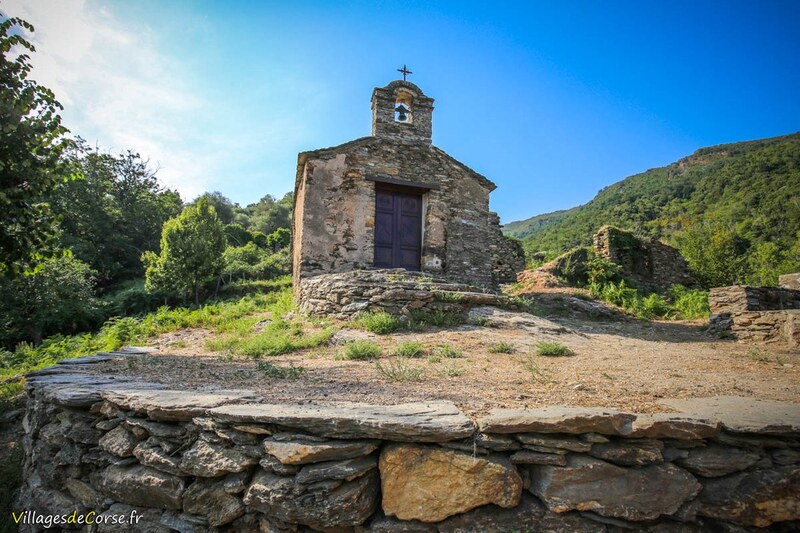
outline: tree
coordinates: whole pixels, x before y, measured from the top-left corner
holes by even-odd
[[[707,287],[718,287],[742,283],[746,274],[746,260],[744,253],[748,245],[729,225],[713,222],[698,222],[693,224],[682,234],[676,239],[681,253],[685,258],[703,286]]]
[[[94,272],[88,266],[68,253],[47,259],[34,271],[0,282],[0,291],[3,295],[0,302],[0,328],[5,330],[5,344],[22,339],[32,340],[36,345],[40,345],[44,334],[69,331],[74,332],[84,329],[94,320],[98,305],[92,290]]]
[[[219,277],[224,265],[222,258],[226,243],[223,224],[216,215],[214,207],[205,199],[201,198],[195,205],[185,208],[178,217],[169,220],[163,225],[160,255],[146,251],[142,256],[142,261],[146,267],[146,286],[148,290],[158,290],[183,296],[194,294],[195,304],[199,304],[199,293],[203,285]]]
[[[267,235],[274,233],[279,228],[290,228],[291,224],[293,203],[293,193],[287,193],[281,200],[277,201],[271,195],[267,195],[258,202],[247,207],[250,217],[250,230],[259,231]]]
[[[8,18],[0,24],[0,277],[17,275],[31,268],[43,258],[53,254],[54,220],[43,197],[65,178],[59,171],[59,159],[68,142],[64,135],[67,131],[61,124],[59,112],[62,108],[52,92],[29,78],[31,67],[28,53],[36,49],[15,30],[17,26],[33,32],[33,26],[18,18]]]
[[[234,204],[231,200],[226,197],[219,191],[209,192],[203,194],[190,203],[190,205],[196,205],[201,199],[205,199],[209,204],[215,208],[217,215],[224,224],[231,224],[234,222],[235,214],[235,210],[239,208],[238,204]]]

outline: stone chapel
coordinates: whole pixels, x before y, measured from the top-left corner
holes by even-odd
[[[399,268],[492,289],[501,281],[512,280],[524,264],[519,244],[501,235],[498,216],[489,210],[489,193],[497,187],[494,183],[432,144],[432,116],[434,100],[410,81],[398,80],[372,92],[372,134],[334,147],[299,153],[295,183],[292,250],[295,287],[299,287],[302,280],[318,275],[359,270]]]

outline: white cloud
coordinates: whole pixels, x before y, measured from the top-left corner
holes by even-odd
[[[2,9],[7,15],[21,17],[34,25],[36,30],[31,39],[37,49],[32,58],[34,79],[53,90],[65,109],[62,114],[65,124],[72,132],[113,151],[132,149],[149,158],[153,166],[160,167],[159,176],[167,186],[178,189],[184,198],[188,199],[224,183],[226,167],[225,155],[236,157],[234,150],[254,149],[254,138],[233,127],[222,108],[204,100],[202,85],[177,59],[162,51],[165,47],[153,30],[140,21],[123,21],[103,4],[84,0],[11,0],[5,2]]]

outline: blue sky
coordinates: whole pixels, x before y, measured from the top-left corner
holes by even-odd
[[[150,159],[163,182],[189,199],[206,190],[218,190],[242,205],[269,193],[279,197],[293,188],[297,151],[335,145],[370,133],[370,91],[399,77],[396,69],[406,63],[414,73],[409,78],[435,99],[434,143],[498,184],[491,204],[505,222],[587,202],[603,187],[632,174],[675,161],[702,146],[786,134],[800,130],[800,1],[654,2],[273,2],[0,0],[3,13],[23,16],[36,26],[35,78],[54,90],[65,107],[64,122],[75,133],[109,150],[135,149]]]

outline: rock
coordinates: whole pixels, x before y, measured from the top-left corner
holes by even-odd
[[[184,452],[181,462],[181,470],[186,473],[197,476],[208,477],[216,477],[233,472],[240,472],[254,465],[259,461],[255,458],[246,455],[234,448],[226,448],[219,445],[209,443],[202,439],[198,439],[191,448]]]
[[[350,481],[377,467],[377,456],[371,456],[345,460],[311,464],[302,468],[295,478],[297,483],[306,484],[328,479]]]
[[[361,525],[376,510],[379,487],[377,472],[373,470],[365,475],[352,481],[347,481],[330,490],[306,491],[304,486],[295,482],[293,478],[282,477],[263,471],[258,472],[245,493],[244,502],[249,508],[266,514],[283,522],[302,524],[317,528],[331,528]]]
[[[771,453],[772,459],[775,464],[781,466],[786,466],[798,463],[800,463],[800,452],[795,450],[785,449],[781,449],[777,450],[773,450]]]
[[[368,455],[377,449],[377,444],[369,441],[349,441],[307,442],[279,442],[268,438],[263,443],[264,448],[268,454],[276,458],[283,464],[295,465],[334,460],[348,459]]]
[[[245,511],[245,507],[239,498],[226,492],[223,482],[198,479],[186,489],[183,499],[183,507],[186,512],[207,517],[209,525],[216,527],[229,523],[243,515]]]
[[[566,466],[566,458],[564,455],[543,453],[527,450],[523,450],[515,453],[511,456],[511,462],[515,464],[530,464],[547,465]]]
[[[503,435],[497,435],[478,433],[475,438],[475,442],[477,446],[496,451],[512,451],[521,449],[520,443],[512,437]]]
[[[181,475],[180,460],[167,454],[149,439],[146,441],[138,444],[133,450],[133,454],[138,460],[142,464],[173,475]]]
[[[528,432],[577,434],[590,432],[608,435],[625,435],[630,433],[632,422],[636,419],[635,415],[623,413],[611,409],[550,406],[533,409],[494,409],[487,415],[478,420],[478,425],[481,431],[487,433],[524,433]]]
[[[639,439],[635,439],[594,445],[591,450],[590,455],[623,466],[643,466],[663,462],[663,458],[662,454],[663,444],[659,440]]]
[[[716,396],[707,398],[687,399],[669,399],[658,402],[671,408],[704,418],[719,420],[724,428],[731,432],[767,434],[800,434],[800,405],[796,404],[769,400],[731,396]]]
[[[405,521],[399,520],[393,517],[388,517],[379,511],[362,529],[364,533],[437,533],[438,530],[436,526],[417,521]]]
[[[171,424],[156,422],[144,419],[130,417],[125,421],[129,425],[143,429],[150,435],[159,437],[174,438],[180,437],[184,433],[184,429],[180,426]]]
[[[437,522],[451,516],[491,503],[507,508],[515,506],[519,501],[522,489],[522,479],[508,459],[497,457],[484,457],[474,458],[466,453],[434,447],[405,444],[388,444],[382,450],[379,462],[382,496],[382,506],[385,514],[404,520],[419,520],[425,522]]]
[[[257,398],[253,392],[240,390],[228,391],[220,391],[212,393],[178,390],[167,390],[160,387],[144,388],[141,383],[136,386],[128,387],[121,385],[110,390],[101,390],[100,397],[118,406],[124,410],[147,414],[149,418],[159,421],[187,421],[204,414],[210,409],[224,405],[253,400]]]
[[[483,307],[474,307],[469,310],[467,318],[468,323],[480,325],[489,325],[493,327],[516,329],[521,329],[530,333],[543,334],[563,334],[572,332],[559,324],[526,312],[510,311],[494,307],[485,306]]]
[[[719,520],[728,521],[747,526],[767,527],[776,522],[800,520],[800,468],[788,466],[773,469],[744,472],[721,478],[707,480],[699,498],[701,505],[698,511],[699,515]]]
[[[275,424],[283,427],[299,429],[319,436],[347,439],[371,438],[389,440],[424,442],[442,442],[472,437],[474,432],[473,423],[450,401],[431,401],[393,405],[369,405],[343,402],[335,405],[293,404],[254,404],[232,405],[211,409],[209,414],[220,420],[235,423],[254,423]]]
[[[696,495],[702,487],[690,474],[670,464],[649,466],[640,468],[622,468],[587,456],[568,455],[566,467],[546,466],[530,466],[532,482],[529,491],[541,498],[552,511],[559,513],[572,510],[593,511],[601,515],[637,521],[655,519],[662,515],[669,515],[677,511],[683,503]]]
[[[542,447],[555,448],[576,452],[587,452],[592,449],[592,445],[574,438],[563,438],[544,435],[522,433],[517,435],[516,438],[525,445],[533,445]]]
[[[70,478],[66,478],[63,483],[64,487],[70,495],[83,505],[91,508],[95,508],[99,506],[101,501],[101,497],[96,490],[81,480]]]
[[[689,450],[688,457],[676,460],[676,463],[696,474],[706,477],[719,477],[746,469],[758,462],[761,458],[759,454],[741,449],[711,445],[707,447]]]
[[[133,456],[133,452],[139,441],[122,425],[120,425],[110,431],[100,438],[99,443],[100,448],[112,455],[119,457],[129,457]]]
[[[100,491],[115,500],[132,505],[168,509],[180,509],[182,505],[182,498],[186,483],[180,478],[140,465],[129,467],[112,466],[106,468],[99,477],[99,487]]]
[[[119,425],[123,421],[120,419],[115,419],[103,420],[98,422],[95,426],[98,429],[102,431],[108,431],[113,429]]]
[[[233,429],[241,432],[246,433],[257,435],[271,435],[272,431],[269,429],[262,426],[245,424],[233,425]]]
[[[259,461],[260,466],[266,471],[280,475],[295,475],[300,469],[300,467],[295,465],[285,465],[276,458],[270,455],[267,455]]]
[[[721,425],[717,420],[694,417],[686,415],[669,413],[655,413],[657,414],[638,415],[632,426],[632,432],[627,436],[631,438],[649,438],[653,439],[664,438],[687,440],[705,439],[713,437],[719,433]]]
[[[245,471],[246,472],[233,473],[226,475],[223,481],[223,487],[225,491],[230,494],[237,494],[243,492],[247,487],[250,477],[249,472]]]

